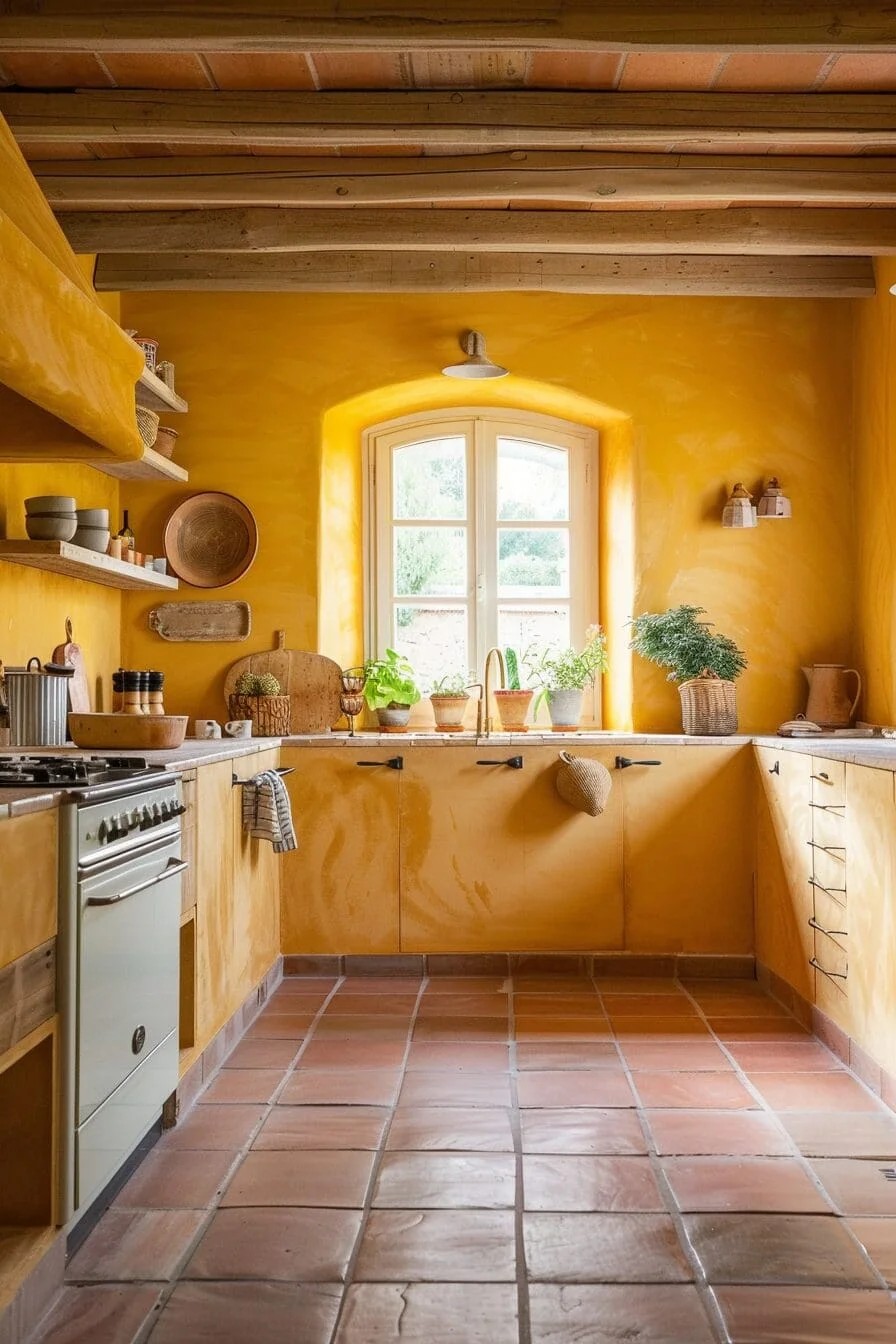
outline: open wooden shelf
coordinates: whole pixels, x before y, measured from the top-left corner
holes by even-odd
[[[165,575],[77,546],[70,542],[52,541],[0,540],[0,560],[53,572],[125,590],[159,589],[171,591],[179,587],[178,580],[170,575]]]
[[[137,404],[160,414],[173,412],[184,413],[188,411],[188,403],[169,388],[165,382],[149,369],[145,368],[139,377],[136,388],[136,396]]]
[[[109,460],[93,464],[106,474],[121,480],[167,479],[179,482],[188,482],[188,473],[184,468],[150,448],[145,448],[142,458],[135,460]]]

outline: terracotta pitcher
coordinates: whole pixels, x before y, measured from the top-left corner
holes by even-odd
[[[829,728],[844,728],[850,726],[862,689],[861,677],[857,670],[834,664],[818,664],[801,668],[809,683],[809,696],[805,712],[807,720]],[[849,694],[847,678],[855,678],[855,693],[852,699]]]

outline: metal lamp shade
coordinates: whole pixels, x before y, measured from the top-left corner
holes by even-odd
[[[752,498],[739,481],[734,487],[730,496],[723,509],[722,522],[723,527],[732,529],[751,528],[756,526],[756,514],[752,504]]]

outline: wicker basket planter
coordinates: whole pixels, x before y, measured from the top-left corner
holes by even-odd
[[[736,733],[738,725],[734,682],[722,679],[711,674],[704,674],[698,677],[682,683],[679,687],[681,700],[683,729],[685,735],[708,736],[724,736]]]
[[[231,720],[252,719],[252,735],[256,737],[281,737],[290,735],[290,697],[286,695],[257,696],[251,695],[232,694],[228,698],[229,715]]]

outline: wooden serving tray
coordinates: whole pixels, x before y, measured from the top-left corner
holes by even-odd
[[[237,642],[245,640],[251,631],[251,609],[248,603],[241,601],[184,601],[164,603],[148,612],[148,625],[163,639],[175,642]]]

